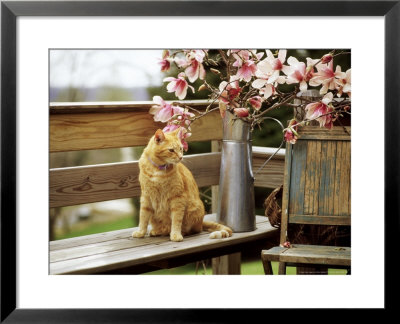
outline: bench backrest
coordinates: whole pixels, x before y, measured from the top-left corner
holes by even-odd
[[[146,145],[149,139],[158,128],[162,128],[163,124],[154,122],[153,117],[148,112],[153,103],[149,102],[109,102],[97,103],[51,103],[50,108],[50,152],[59,152],[141,146]],[[138,161],[50,169],[50,208],[66,206],[139,196],[141,191],[138,179]],[[184,156],[184,162],[193,173],[199,187],[218,185],[219,178],[221,153],[217,152]],[[222,123],[217,110],[198,120],[192,124],[192,136],[187,139],[190,141],[217,141],[222,139]],[[276,155],[258,175],[255,185],[261,187],[276,188],[283,182],[283,172],[284,154],[280,153]],[[253,164],[256,169],[274,151],[262,148],[253,148]],[[199,110],[204,110],[211,103],[204,100],[184,102]]]
[[[326,225],[351,225],[351,178],[350,174],[351,164],[351,127],[336,126],[329,130],[315,126],[306,126],[299,129],[300,136],[295,144],[287,144],[286,149],[284,184],[282,200],[281,244],[286,241],[288,223]]]

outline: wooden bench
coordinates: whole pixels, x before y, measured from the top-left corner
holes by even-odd
[[[183,242],[176,243],[169,241],[168,237],[134,239],[130,237],[133,228],[50,242],[50,274],[95,273],[140,273],[162,268],[168,268],[199,260],[213,258],[216,263],[219,256],[240,262],[237,252],[259,247],[277,241],[278,230],[272,227],[265,216],[257,216],[257,231],[245,233],[235,233],[230,239],[208,239],[208,232],[185,237]],[[161,128],[163,124],[155,123],[148,111],[153,104],[149,102],[114,102],[110,103],[51,103],[50,108],[50,153],[59,152],[140,146],[144,146],[157,128]],[[140,195],[140,186],[138,180],[138,161],[94,165],[50,169],[50,208],[75,205],[117,199],[136,197]],[[199,187],[213,186],[213,199],[215,203],[219,178],[221,154],[218,150],[218,143],[222,138],[222,124],[217,111],[195,122],[192,128],[193,135],[189,141],[212,141],[213,152],[185,156],[183,161],[193,173]],[[254,186],[276,188],[283,182],[284,158],[284,150],[281,150],[257,176]],[[253,164],[255,171],[275,150],[271,148],[253,147]],[[184,103],[194,106],[199,110],[204,109],[210,103],[206,101],[193,101]],[[230,273],[229,266],[214,273]],[[207,215],[209,219],[216,215]]]

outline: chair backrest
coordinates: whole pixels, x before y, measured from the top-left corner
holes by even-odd
[[[315,126],[304,126],[299,131],[299,138],[295,144],[288,143],[286,147],[284,182],[282,205],[281,236],[280,240],[281,244],[287,240],[288,223],[324,225],[351,225],[351,127],[336,126],[329,130]]]

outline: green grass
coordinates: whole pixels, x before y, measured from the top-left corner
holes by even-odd
[[[123,218],[112,222],[93,224],[89,227],[78,231],[72,231],[68,233],[61,235],[56,236],[56,240],[68,238],[81,236],[100,233],[127,228],[134,227],[135,225],[131,216],[128,218]]]

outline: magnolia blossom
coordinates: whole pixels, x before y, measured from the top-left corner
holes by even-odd
[[[274,94],[276,85],[285,83],[285,79],[283,76],[279,76],[278,77],[274,76],[274,71],[270,63],[264,60],[257,64],[258,69],[255,74],[257,78],[252,83],[252,87],[257,89],[261,89],[259,93],[264,95],[264,98],[268,99],[272,95]],[[276,82],[271,82],[271,80],[274,81]],[[279,75],[279,70],[277,71]]]
[[[192,50],[187,52],[186,57],[187,66],[185,70],[186,76],[188,77],[189,81],[193,83],[194,82],[199,78],[199,79],[204,80],[206,75],[206,72],[204,68],[203,63],[202,65],[205,55],[206,50]]]
[[[174,106],[165,102],[160,96],[153,96],[153,102],[157,104],[151,108],[149,112],[154,115],[154,120],[157,121],[162,122],[166,122],[170,120],[174,115],[181,114],[183,113],[183,108]]]
[[[202,63],[201,63],[196,60],[192,60],[190,64],[185,70],[185,72],[190,82],[195,82],[198,78],[202,80],[204,80],[206,75],[206,72]]]
[[[327,53],[329,54],[325,54],[321,59],[321,63],[325,64],[330,62],[331,60],[332,62],[333,56],[331,53]]]
[[[290,142],[291,144],[295,144],[298,138],[297,128],[299,128],[296,125],[297,123],[295,119],[292,119],[289,123],[288,128],[286,128],[284,136],[284,138],[286,142]]]
[[[238,78],[239,79],[248,82],[250,81],[253,75],[254,76],[257,69],[256,63],[255,65],[254,61],[249,60],[245,62],[244,62],[238,70],[236,75]]]
[[[238,69],[236,76],[239,80],[244,80],[247,82],[249,82],[258,69],[253,59],[259,60],[263,55],[263,53],[256,53],[256,51],[241,50],[232,54],[236,61],[232,65],[239,68]]]
[[[259,68],[263,68],[265,70],[269,68],[271,69],[270,76],[268,82],[268,83],[272,83],[278,80],[278,78],[282,78],[277,82],[281,84],[285,82],[284,77],[280,76],[280,70],[288,72],[290,68],[286,65],[282,64],[285,62],[286,58],[287,50],[279,50],[278,52],[278,56],[276,59],[273,54],[270,50],[266,50],[267,58],[262,61],[258,66]]]
[[[291,56],[287,61],[291,67],[282,71],[288,76],[285,83],[289,84],[300,83],[300,91],[306,91],[308,87],[307,83],[313,75],[313,71],[314,65],[318,60],[313,60],[307,57],[307,68],[305,62],[300,62],[295,58]]]
[[[248,100],[250,104],[254,109],[259,110],[261,108],[262,104],[262,97],[258,96],[253,96],[255,97],[252,97]]]
[[[341,97],[343,93],[346,93],[351,99],[351,69],[348,69],[345,74],[345,78],[339,79],[336,84],[336,88],[338,91],[337,96],[340,97]]]
[[[234,112],[237,115],[235,116],[242,117],[247,117],[249,114],[249,112],[247,108],[236,108],[235,107]]]
[[[308,104],[305,108],[306,112],[306,119],[311,120],[315,119],[319,122],[321,127],[325,127],[331,129],[333,125],[333,120],[331,112],[333,112],[333,108],[329,104],[333,98],[333,94],[330,92],[323,97],[321,101],[313,103]]]
[[[162,82],[170,82],[167,86],[167,91],[170,92],[175,92],[175,94],[178,98],[182,100],[186,97],[188,87],[190,87],[193,93],[194,93],[194,89],[193,87],[188,85],[188,83],[185,79],[185,73],[182,72],[178,74],[178,78],[170,77],[165,78]]]
[[[226,81],[222,81],[219,86],[220,95],[219,99],[224,103],[228,104],[234,100],[240,93],[242,89],[239,87],[239,83],[237,79],[235,77],[231,77],[229,83]]]
[[[168,50],[164,50],[163,52],[162,59],[159,60],[159,64],[161,65],[161,71],[164,72],[168,71],[170,68],[170,60],[169,56],[170,54]]]
[[[259,52],[261,53],[257,53],[256,50],[230,50],[232,51],[228,51],[228,56],[230,52],[232,55],[236,60],[232,65],[236,67],[241,67],[243,63],[248,61],[252,59],[260,60],[264,54],[265,53]]]
[[[317,71],[319,72],[315,73],[315,76],[310,79],[310,85],[314,86],[318,86],[322,84],[322,86],[320,90],[320,94],[325,94],[328,90],[334,90],[338,84],[337,79],[342,79],[346,77],[345,73],[341,71],[341,68],[338,64],[334,73],[333,68],[333,59],[329,63],[325,64],[320,63],[316,65]]]

